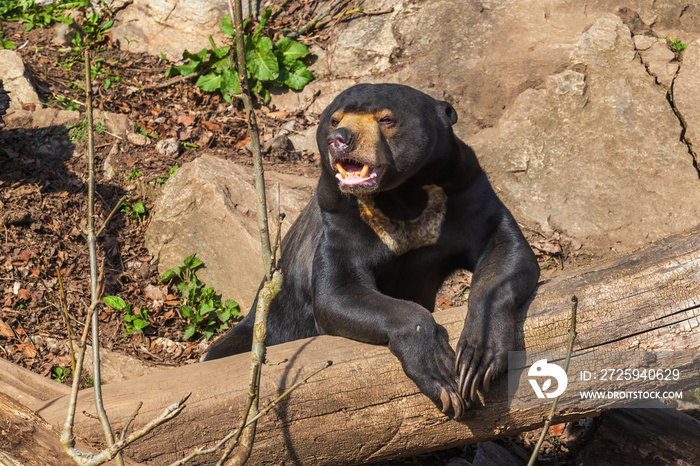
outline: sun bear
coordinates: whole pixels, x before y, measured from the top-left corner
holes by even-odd
[[[395,84],[359,85],[346,89],[322,112],[316,138],[321,156],[321,173],[316,192],[282,241],[280,265],[284,275],[283,288],[270,306],[267,346],[322,334],[336,335],[376,345],[387,345],[419,389],[447,414],[458,419],[476,396],[477,386],[487,390],[492,379],[506,368],[508,351],[516,349],[516,310],[531,296],[538,280],[539,268],[535,256],[511,214],[495,194],[472,149],[453,134],[452,126],[458,119],[453,106],[409,87]],[[446,277],[459,268],[473,272],[466,321],[455,351],[449,346],[447,333],[431,316],[437,293]],[[205,359],[214,359],[251,350],[255,303],[247,316],[211,346]]]

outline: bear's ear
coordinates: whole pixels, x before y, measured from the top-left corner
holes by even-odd
[[[448,124],[453,125],[458,121],[458,117],[457,113],[450,103],[443,101],[438,101],[438,111],[440,112],[440,116],[445,119]]]

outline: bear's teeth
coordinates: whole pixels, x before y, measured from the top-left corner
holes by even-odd
[[[338,163],[340,162],[336,163],[336,168],[337,168],[339,172],[343,177],[344,178],[348,176],[348,172],[344,169],[340,163]]]
[[[364,179],[367,175],[369,171],[369,166],[366,164],[365,164],[362,169],[360,173],[360,177]]]

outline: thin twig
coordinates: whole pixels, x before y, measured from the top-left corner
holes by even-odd
[[[257,420],[271,410],[275,406],[295,390],[301,386],[307,383],[309,379],[334,363],[328,360],[323,366],[315,370],[298,382],[294,384],[276,399],[267,405],[253,418],[240,427],[232,431],[214,446],[208,449],[199,448],[191,453],[187,456],[171,464],[170,466],[180,466],[196,456],[210,454],[215,452],[227,442],[237,436],[241,430]]]
[[[71,369],[75,375],[76,364],[75,363],[75,355],[73,343],[74,339],[71,325],[70,324],[70,319],[65,304],[65,296],[64,289],[60,273],[60,267],[56,266],[56,270],[59,284],[59,295],[58,299],[42,278],[39,278],[40,282],[51,298],[54,306],[59,312],[63,319],[67,329],[68,341],[69,345],[68,347],[71,360]]]
[[[569,336],[567,354],[565,360],[564,372],[568,374],[570,359],[576,335],[576,319],[578,300],[577,296],[571,296],[572,306],[570,321]],[[545,439],[554,416],[555,411],[559,400],[559,395],[554,400],[548,416],[543,427],[542,432],[528,463],[528,466],[534,465],[535,461]]]
[[[143,405],[143,401],[140,401],[132,415],[129,419],[125,425],[121,434],[120,441],[124,440],[129,427],[138,415],[140,410]]]
[[[97,276],[97,253],[96,248],[97,238],[94,225],[95,215],[94,206],[95,184],[94,155],[94,141],[91,77],[89,50],[85,50],[85,59],[86,109],[88,146],[88,246],[90,258],[91,290],[91,302],[93,307],[99,302]],[[93,370],[94,390],[96,413],[102,426],[108,447],[114,446],[114,438],[111,426],[103,403],[101,381],[101,373],[99,347],[99,321],[97,312],[93,312],[91,325],[92,329]],[[124,464],[120,452],[114,460],[120,466]]]
[[[56,270],[59,287],[59,296],[58,298],[60,306],[60,310],[65,321],[69,343],[69,350],[71,361],[71,366],[75,377],[75,370],[76,369],[75,362],[75,356],[73,344],[74,339],[73,335],[72,326],[71,326],[67,307],[66,303],[65,290],[62,279],[59,266],[56,266]]]
[[[250,402],[250,411],[243,414],[246,419],[252,414],[254,420],[257,413],[257,407],[260,376],[261,368],[265,359],[265,351],[264,344],[267,332],[266,323],[271,302],[281,290],[283,280],[281,271],[275,270],[271,281],[266,281],[258,295],[253,336],[253,344],[251,352],[251,364],[248,395]],[[256,423],[246,423],[246,428],[242,430],[241,448],[233,459],[230,464],[241,465],[245,463],[252,449],[255,433]],[[235,445],[233,441],[217,465],[223,464]]]
[[[124,196],[117,202],[117,203],[108,216],[101,227],[96,234],[96,237],[99,237],[113,216],[117,211],[118,209],[126,199],[128,197]]]

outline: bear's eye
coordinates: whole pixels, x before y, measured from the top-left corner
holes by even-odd
[[[339,121],[337,118],[331,118],[330,121],[330,125],[335,128],[336,127],[338,126],[340,122]]]
[[[395,123],[394,119],[390,117],[383,117],[379,119],[378,122],[380,125],[384,125],[386,126],[391,125]]]

